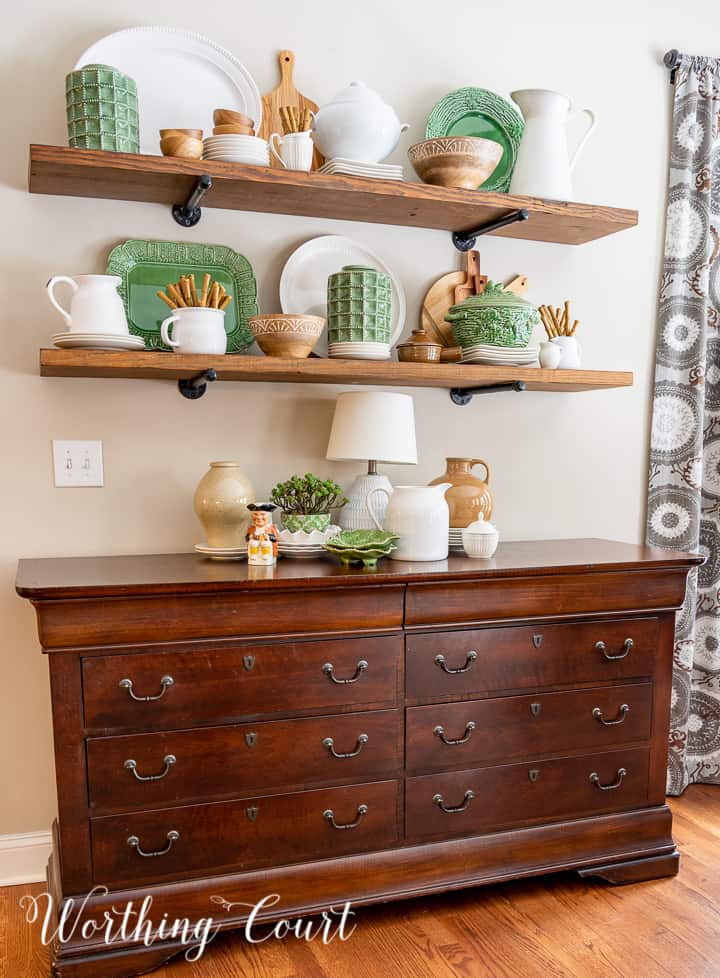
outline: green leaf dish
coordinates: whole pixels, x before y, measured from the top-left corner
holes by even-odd
[[[454,91],[443,97],[432,110],[426,124],[426,138],[469,136],[489,139],[499,143],[504,149],[503,155],[498,165],[479,189],[504,192],[508,191],[525,125],[524,120],[511,103],[496,93],[482,88],[465,87]]]
[[[519,296],[505,291],[501,284],[488,282],[484,292],[466,299],[450,308],[444,319],[452,324],[452,331],[456,344],[464,348],[479,344],[494,346],[523,348],[527,346],[532,335],[533,328],[539,321],[538,310],[533,304]]]
[[[401,537],[391,531],[369,530],[345,530],[335,535],[329,543],[335,550],[346,549],[357,550],[383,548],[392,544]]]
[[[160,336],[160,326],[172,311],[156,296],[157,290],[164,290],[168,283],[178,282],[179,276],[194,272],[198,286],[207,271],[233,298],[225,313],[228,353],[240,352],[252,344],[255,339],[246,320],[258,314],[256,281],[251,265],[245,257],[225,245],[131,239],[113,249],[108,257],[107,274],[119,276],[122,280],[119,290],[125,305],[130,332],[145,339],[146,349],[168,350]]]
[[[397,548],[391,545],[385,548],[356,550],[348,549],[339,551],[325,544],[324,549],[338,558],[343,565],[347,566],[360,563],[367,567],[376,567],[378,559],[387,556]]]

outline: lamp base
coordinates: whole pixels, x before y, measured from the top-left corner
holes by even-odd
[[[392,485],[385,475],[373,474],[364,474],[356,477],[352,485],[346,494],[349,501],[340,511],[338,521],[343,530],[378,529],[369,513],[366,503],[367,495],[380,487],[392,493]],[[369,501],[379,522],[383,525],[388,501],[384,493],[376,493]]]

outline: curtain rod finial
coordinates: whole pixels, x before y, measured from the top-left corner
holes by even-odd
[[[677,69],[679,67],[682,57],[681,53],[676,49],[670,49],[664,56],[664,63],[667,68],[673,70]]]

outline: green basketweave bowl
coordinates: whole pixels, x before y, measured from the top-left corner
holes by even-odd
[[[291,532],[303,531],[308,533],[314,530],[321,531],[327,530],[330,525],[331,514],[297,514],[283,513],[283,523],[285,528]]]
[[[495,346],[525,348],[530,341],[533,329],[539,322],[538,310],[533,304],[519,296],[505,291],[502,285],[489,282],[481,295],[472,296],[451,307],[445,318],[451,325],[456,344],[464,348],[480,344]]]

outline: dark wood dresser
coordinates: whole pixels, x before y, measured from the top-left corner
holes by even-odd
[[[95,892],[80,914],[100,921],[106,910],[153,895],[152,920],[213,917],[222,928],[239,927],[247,917],[245,906],[277,893],[281,899],[258,916],[265,921],[308,914],[351,901],[354,906],[569,868],[618,883],[674,874],[679,864],[664,796],[675,610],[682,604],[688,570],[702,558],[600,540],[505,543],[491,562],[454,558],[433,565],[383,561],[376,571],[342,568],[331,561],[281,561],[276,570],[208,561],[188,555],[29,560],[20,563],[16,590],[36,606],[42,647],[50,659],[59,813],[48,880],[57,902]],[[54,974],[67,978],[120,978],[152,969],[183,949],[179,940],[103,945],[100,935],[83,940],[77,927],[72,939],[52,947]]]

